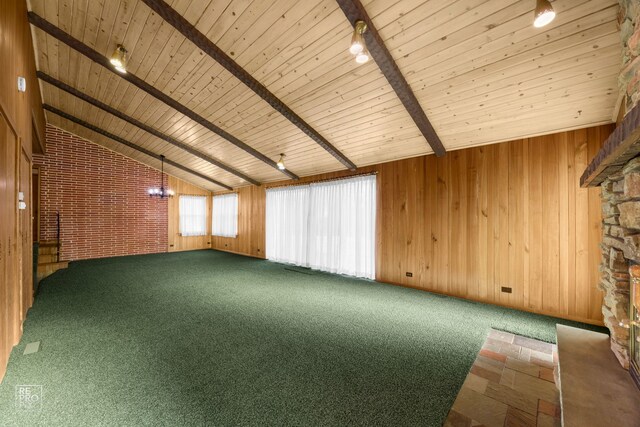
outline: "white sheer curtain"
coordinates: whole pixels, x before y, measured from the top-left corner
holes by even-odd
[[[313,184],[306,186],[294,186],[267,190],[266,209],[266,257],[271,260],[291,263],[325,271],[373,279],[375,274],[376,175],[352,178]]]
[[[308,264],[311,268],[342,274],[375,279],[375,229],[376,207],[376,175],[370,175],[348,179],[311,184],[310,201]]]
[[[207,211],[206,206],[206,196],[199,196],[179,195],[179,229],[181,236],[197,236],[206,235],[206,215]]]
[[[238,193],[231,193],[229,194],[214,196],[212,199],[212,235],[226,237],[237,237],[238,209]]]
[[[309,186],[292,186],[266,190],[266,255],[269,260],[307,266],[308,223],[309,209]]]

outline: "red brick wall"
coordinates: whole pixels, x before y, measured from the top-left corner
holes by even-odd
[[[168,200],[151,199],[147,193],[148,188],[158,186],[160,173],[156,170],[47,124],[46,133],[46,156],[34,155],[34,165],[40,165],[41,181],[41,204],[40,213],[41,240],[54,240],[56,236],[56,211],[60,210],[61,222],[61,260],[73,260],[148,253],[167,252],[168,236]]]

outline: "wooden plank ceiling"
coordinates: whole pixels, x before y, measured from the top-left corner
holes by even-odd
[[[555,0],[556,20],[542,30],[532,27],[534,0],[362,0],[364,6],[389,50],[448,151],[611,122],[617,96],[620,51],[616,0]],[[304,1],[300,0],[172,0],[169,4],[358,167],[431,153],[431,149],[374,61],[358,66],[348,51],[352,27],[335,0]],[[288,169],[300,176],[346,169],[343,164],[139,0],[29,0],[30,10],[108,58],[119,43],[124,45],[130,53],[128,71],[274,161],[284,152]],[[154,129],[188,145],[259,182],[270,182],[287,176],[37,28],[33,27],[38,70]],[[234,188],[249,184],[246,180],[41,80],[44,103]],[[47,111],[47,122],[157,168],[159,161]],[[168,165],[167,172],[208,189],[222,190],[218,185]]]

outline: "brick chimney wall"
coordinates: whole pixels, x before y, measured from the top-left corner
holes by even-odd
[[[34,155],[34,166],[40,166],[40,241],[56,240],[56,210],[61,214],[61,260],[74,260],[138,254],[166,252],[168,243],[168,201],[148,197],[147,188],[159,186],[160,176],[159,171],[50,125],[46,125],[46,155]]]

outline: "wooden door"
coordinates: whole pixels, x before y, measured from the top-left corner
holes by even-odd
[[[9,275],[7,270],[8,264],[8,249],[9,231],[10,227],[4,226],[0,226],[0,376],[1,378],[7,363],[11,347],[9,322],[10,318],[9,307],[9,296],[8,285]],[[0,113],[0,177],[8,177],[7,170],[8,166],[7,158],[8,134],[9,128],[4,117]],[[7,204],[8,180],[0,178],[0,217],[5,221],[12,219],[9,205]]]
[[[10,316],[9,323],[10,333],[9,338],[9,342],[12,347],[19,342],[20,334],[21,286],[20,285],[20,266],[17,260],[19,259],[19,233],[17,220],[18,216],[17,202],[18,176],[18,140],[12,128],[9,128],[7,132],[7,147],[5,160],[7,164],[7,188],[5,205],[8,210],[8,215],[4,217],[11,221],[11,228],[8,234],[7,249],[8,247],[7,260],[7,282],[9,309],[8,311]]]
[[[6,222],[4,227],[0,227],[0,366],[5,366],[12,347],[19,341],[20,335],[21,305],[20,268],[15,259],[19,259],[18,248],[17,199],[17,183],[18,141],[15,133],[4,116],[0,114],[0,177],[5,177],[0,182],[0,217]]]

